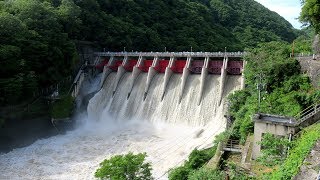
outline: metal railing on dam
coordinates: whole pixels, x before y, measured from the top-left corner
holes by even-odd
[[[95,52],[94,54],[97,56],[115,56],[113,57],[121,56],[140,57],[226,57],[224,56],[233,57],[237,57],[241,58],[242,57],[247,53],[243,52]]]

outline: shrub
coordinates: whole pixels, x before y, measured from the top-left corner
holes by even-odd
[[[188,178],[189,173],[192,171],[189,167],[185,166],[181,166],[179,167],[178,167],[174,169],[172,169],[169,173],[169,179],[172,180],[178,179],[181,180],[187,180]]]
[[[195,171],[192,172],[188,177],[189,180],[222,180],[226,179],[226,176],[224,172],[222,171],[213,170],[206,168],[200,168],[199,170]]]
[[[189,156],[188,161],[185,161],[184,165],[171,170],[170,169],[169,175],[169,179],[174,180],[178,179],[180,180],[184,180],[188,179],[189,174],[196,170],[200,168],[215,155],[216,147],[213,147],[213,148],[205,150],[196,150],[198,149],[193,150]]]
[[[151,175],[151,167],[150,163],[145,163],[146,153],[140,153],[136,155],[135,156],[132,152],[129,153],[125,155],[118,155],[114,156],[109,159],[105,159],[101,164],[100,162],[100,167],[95,173],[95,177],[102,179],[123,180],[128,180],[126,179],[135,180],[149,180],[153,179]]]
[[[56,101],[52,104],[52,108],[51,112],[52,118],[59,119],[63,118],[67,118],[71,116],[74,108],[74,98],[72,96],[68,95],[69,96],[65,96],[60,99]]]
[[[264,134],[263,139],[260,143],[262,148],[261,152],[261,156],[257,159],[264,165],[270,167],[277,165],[283,162],[285,158],[286,158],[285,153],[287,147],[290,146],[290,143],[288,139],[284,137],[280,137],[273,135],[269,133],[265,133],[267,134]]]
[[[300,138],[296,140],[296,141],[293,148],[289,151],[289,155],[282,165],[281,165],[279,169],[272,173],[272,175],[267,179],[275,179],[273,180],[281,179],[285,180],[288,179],[288,180],[295,176],[299,171],[300,167],[303,163],[304,160],[309,153],[313,147],[316,141],[320,139],[320,124],[317,124],[303,130],[303,131]]]

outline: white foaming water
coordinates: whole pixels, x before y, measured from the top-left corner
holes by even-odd
[[[161,97],[163,82],[163,75],[156,75],[151,85],[147,98],[143,102],[143,93],[147,76],[143,73],[139,76],[129,99],[127,101],[128,88],[130,80],[130,73],[125,74],[114,97],[112,99],[112,84],[116,75],[112,73],[106,80],[103,89],[92,98],[88,106],[89,117],[82,118],[80,127],[64,135],[60,135],[45,139],[39,140],[27,147],[14,150],[6,154],[0,155],[0,179],[94,179],[94,173],[102,160],[116,154],[120,154],[130,152],[147,152],[148,160],[152,165],[154,178],[167,179],[167,175],[162,176],[169,169],[182,163],[188,156],[192,149],[204,147],[211,143],[215,135],[223,131],[227,125],[224,116],[224,105],[217,106],[220,81],[220,77],[211,75],[207,77],[205,88],[201,105],[197,106],[200,84],[200,75],[193,75],[189,76],[181,103],[177,102],[180,91],[180,74],[173,75],[169,83],[164,100],[161,102]],[[228,76],[224,92],[224,96],[235,90],[240,88],[241,76]],[[203,133],[197,136],[202,129]]]

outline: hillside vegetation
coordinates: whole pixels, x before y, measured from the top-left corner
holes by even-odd
[[[58,82],[71,73],[78,61],[76,47],[74,40],[92,41],[109,51],[123,51],[125,46],[127,51],[184,51],[190,51],[192,46],[193,51],[223,51],[225,46],[230,51],[243,51],[245,47],[251,47],[260,42],[279,40],[291,42],[296,36],[295,31],[289,23],[277,14],[267,9],[253,0],[238,1],[234,0],[138,0],[88,0],[84,1],[76,0],[0,0],[0,61],[2,65],[0,72],[0,91],[2,95],[0,101],[1,105],[14,104],[32,98],[34,91]]]
[[[246,47],[250,46],[254,46],[260,42],[276,40],[282,40],[290,42],[296,38],[293,28],[289,23],[276,13],[269,10],[253,0],[245,0],[243,1],[231,0],[152,0],[152,1],[140,0],[129,1],[125,0],[112,0],[104,1],[100,0],[93,3],[95,1],[79,1],[76,5],[81,7],[82,11],[80,17],[78,32],[82,32],[80,36],[74,32],[73,36],[99,42],[109,50],[121,50],[126,46],[126,50],[151,51],[163,51],[165,48],[170,51],[189,51],[192,45],[194,51],[220,51],[227,47],[229,51],[236,50],[242,50]],[[87,24],[86,28],[80,24]]]
[[[314,145],[315,145],[316,141],[320,139],[320,125],[319,123],[305,129],[301,132],[300,133],[300,137],[297,138],[294,142],[293,148],[289,152],[289,154],[287,158],[280,167],[273,172],[273,173],[268,175],[268,179],[274,179],[272,180],[283,179],[290,179],[299,173],[300,168],[303,163],[304,160],[310,152]]]

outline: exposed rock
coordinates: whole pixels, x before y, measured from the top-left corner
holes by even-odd
[[[314,87],[320,87],[320,55],[317,55],[317,59],[315,60],[314,61],[312,57],[299,57],[298,59],[300,63],[302,72],[307,74],[310,78]]]
[[[303,165],[301,166],[299,174],[294,178],[294,180],[309,179],[317,179],[318,175],[319,175],[320,165],[320,140],[318,140],[318,141],[313,148],[308,156],[304,161]]]

